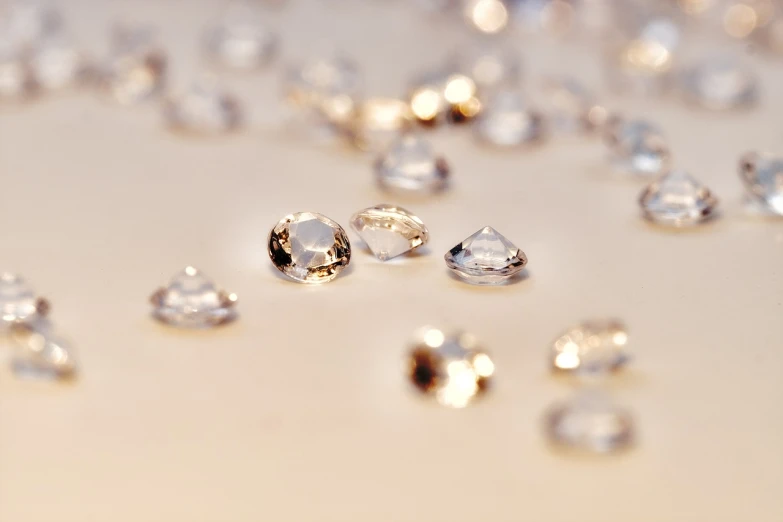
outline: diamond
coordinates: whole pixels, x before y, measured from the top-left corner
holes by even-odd
[[[193,85],[186,93],[168,100],[164,107],[164,117],[169,127],[174,130],[185,131],[200,134],[213,134],[229,132],[238,128],[242,122],[241,106],[238,100],[232,95],[221,90],[214,82],[200,81]]]
[[[696,224],[712,217],[718,202],[708,189],[682,170],[675,170],[652,183],[642,193],[639,200],[645,218],[659,224],[677,227],[687,226]]]
[[[199,328],[208,327],[227,323],[236,317],[234,307],[237,301],[237,296],[217,289],[214,283],[196,268],[189,266],[174,276],[166,287],[159,289],[151,296],[150,300],[154,307],[152,316],[161,321],[178,327]]]
[[[602,125],[606,117],[606,109],[596,103],[591,93],[576,78],[564,77],[551,77],[544,80],[542,87],[544,104],[542,108],[553,129],[565,133],[589,133]]]
[[[428,230],[422,221],[408,210],[393,205],[381,204],[363,210],[355,214],[351,220],[351,226],[367,245],[377,258],[383,261],[401,255],[425,244],[428,240]]]
[[[409,355],[408,375],[414,385],[422,392],[433,396],[441,405],[457,408],[465,407],[474,399],[488,389],[495,367],[491,358],[479,345],[477,341],[472,335],[464,333],[447,334],[437,328],[425,327],[418,332]]]
[[[343,228],[337,223],[323,215],[312,212],[300,212],[285,216],[271,231],[268,240],[268,253],[275,267],[291,279],[303,283],[324,283],[332,280],[350,263],[351,251],[349,240]]]
[[[479,140],[492,145],[504,147],[511,147],[531,144],[542,140],[545,135],[543,118],[540,113],[529,108],[524,97],[520,92],[513,90],[501,90],[490,97],[480,115],[474,128],[475,133]]]
[[[767,210],[779,215],[783,215],[783,158],[766,154],[752,152],[744,155],[740,162],[740,176],[745,185],[748,192],[754,199],[764,205]]]
[[[607,122],[604,131],[604,139],[609,149],[611,163],[617,170],[631,174],[645,176],[661,174],[669,169],[670,155],[661,131],[653,124],[643,120],[626,120],[614,117]]]
[[[76,363],[71,350],[66,343],[49,332],[36,329],[26,324],[17,324],[12,327],[11,336],[15,345],[15,350],[11,363],[13,370],[19,377],[54,380],[61,380],[72,379],[76,377],[77,369]]]
[[[522,271],[527,263],[526,255],[501,234],[491,227],[485,227],[466,239],[446,253],[445,258],[446,263],[453,273],[470,283],[481,285],[495,285],[507,283],[515,275]]]
[[[433,193],[444,189],[447,185],[450,170],[445,160],[435,155],[429,143],[423,137],[413,134],[403,136],[394,142],[388,150],[376,160],[375,169],[378,182],[382,188],[392,191],[404,192]]]
[[[551,348],[551,363],[553,370],[574,373],[603,375],[620,368],[629,360],[626,351],[628,335],[625,325],[619,320],[610,319],[585,321],[570,328],[556,339]]]
[[[48,38],[37,45],[30,59],[30,65],[31,73],[34,77],[37,85],[44,89],[54,90],[76,85],[84,81],[87,77],[88,67],[86,57],[70,42],[62,36],[54,38]]]
[[[0,31],[12,41],[26,50],[33,48],[42,40],[61,31],[63,24],[62,16],[60,12],[52,2],[40,0],[16,0],[11,2],[7,9],[6,26],[1,28]]]
[[[245,2],[232,4],[219,22],[207,30],[204,40],[204,51],[214,61],[230,68],[247,70],[261,67],[269,63],[276,53],[278,42],[277,35],[271,31],[262,23],[261,13]]]
[[[367,99],[361,103],[347,129],[350,138],[353,144],[362,150],[377,151],[385,150],[397,139],[412,126],[413,116],[407,103],[395,98],[379,98]]]
[[[29,97],[35,94],[37,87],[34,77],[28,65],[23,58],[22,54],[10,42],[0,35],[0,100],[4,99],[12,99],[21,100]]]
[[[0,310],[2,314],[0,324],[5,323],[30,322],[47,315],[49,308],[49,302],[37,296],[34,292],[20,276],[4,272],[0,277]]]
[[[502,87],[514,87],[519,84],[521,73],[521,59],[515,48],[503,45],[493,40],[481,40],[463,48],[452,60],[454,69],[473,80],[479,90],[483,93],[487,93]]]
[[[706,57],[686,70],[680,80],[680,87],[683,95],[687,100],[710,110],[727,110],[751,106],[756,102],[758,97],[757,78],[752,71],[739,61],[729,56],[719,55]]]
[[[456,123],[466,122],[475,117],[481,109],[481,104],[477,97],[477,87],[473,79],[464,74],[441,71],[424,75],[415,83],[415,87],[411,90],[410,99],[411,110],[418,121],[426,125],[434,125],[446,120]]]
[[[547,411],[544,422],[545,432],[551,443],[562,448],[590,453],[611,453],[629,448],[634,440],[634,422],[630,413],[614,404],[610,399],[598,391],[589,389],[564,402],[556,404]]]
[[[150,27],[136,26],[117,26],[112,33],[112,54],[100,71],[100,81],[104,90],[122,104],[132,104],[141,102],[156,96],[161,92],[164,86],[167,67],[167,58],[165,53],[155,40],[154,32]]]

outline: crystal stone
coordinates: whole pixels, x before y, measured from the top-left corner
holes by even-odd
[[[530,144],[541,141],[545,136],[545,128],[542,114],[530,108],[521,92],[514,90],[504,90],[496,93],[489,98],[474,127],[475,133],[480,141],[496,146],[505,147],[511,147]]]
[[[471,44],[460,50],[456,56],[452,58],[453,68],[474,81],[479,91],[485,93],[493,91],[503,87],[516,87],[519,83],[522,69],[520,56],[514,47],[501,44],[493,40],[482,40]]]
[[[86,79],[88,71],[88,65],[86,57],[70,42],[63,37],[45,39],[39,44],[30,58],[30,68],[38,87],[49,90],[55,90],[77,85],[81,83]]]
[[[153,306],[153,316],[160,321],[179,327],[198,328],[208,327],[223,324],[232,320],[236,317],[234,309],[238,296],[217,289],[214,283],[200,271],[193,267],[189,266],[174,276],[166,287],[161,288],[154,293],[150,299]]]
[[[680,80],[680,89],[686,100],[711,110],[727,110],[751,106],[758,100],[758,80],[754,73],[741,62],[729,56],[720,55],[707,57],[685,70]]]
[[[18,275],[3,273],[0,277],[0,310],[2,314],[0,324],[5,323],[30,322],[48,314],[49,304],[45,299],[38,297],[29,285]]]
[[[72,351],[67,344],[50,332],[36,329],[26,324],[13,325],[11,334],[15,347],[11,362],[14,373],[19,377],[52,380],[64,380],[76,378],[77,368]]]
[[[527,263],[527,256],[506,238],[491,227],[485,227],[466,239],[446,253],[445,262],[452,272],[469,283],[481,285],[495,285],[507,283],[515,275],[522,271]]]
[[[385,150],[404,133],[411,128],[413,121],[413,116],[407,103],[399,99],[378,97],[364,100],[359,106],[347,129],[350,140],[359,149],[377,152]]]
[[[246,70],[259,68],[269,63],[274,56],[277,49],[278,40],[277,35],[264,24],[259,10],[244,2],[230,4],[228,10],[218,22],[207,30],[204,39],[204,48],[206,55],[216,62],[229,68]]]
[[[355,214],[350,221],[352,227],[378,259],[382,261],[401,255],[425,244],[428,240],[428,230],[422,221],[411,212],[403,208],[386,204],[381,204],[363,210]]]
[[[60,32],[63,26],[63,19],[61,13],[53,2],[44,0],[12,0],[6,3],[5,12],[2,12],[4,3],[0,1],[0,19],[5,14],[4,20],[5,24],[0,29],[4,35],[8,37],[16,44],[28,50],[36,46],[40,41]]]
[[[670,155],[661,131],[653,124],[643,120],[612,118],[608,122],[604,130],[604,139],[609,149],[610,162],[619,171],[631,174],[643,176],[658,175],[668,170],[670,159]]]
[[[11,100],[22,100],[28,98],[36,93],[37,87],[34,76],[28,63],[24,60],[23,55],[16,50],[11,43],[6,40],[0,34],[0,100],[6,99]]]
[[[145,101],[156,96],[162,92],[165,83],[167,67],[167,57],[165,51],[157,44],[152,28],[140,26],[117,26],[112,33],[112,48],[110,57],[100,69],[100,82],[103,89],[121,104],[133,104]]]
[[[746,154],[741,158],[739,172],[742,180],[748,192],[754,200],[760,203],[769,211],[775,214],[783,215],[783,157],[766,154],[752,152]]]
[[[447,185],[450,170],[445,160],[441,157],[435,155],[429,143],[423,137],[413,134],[403,136],[394,142],[387,151],[378,158],[375,165],[375,169],[377,180],[381,187],[389,191],[416,193],[433,193],[444,189]]]
[[[300,212],[284,216],[271,231],[268,240],[268,253],[275,267],[291,279],[303,283],[324,283],[332,280],[347,267],[350,261],[351,251],[349,240],[343,228],[337,223],[323,215],[312,212]]]
[[[644,217],[653,222],[663,225],[678,227],[693,225],[706,220],[713,216],[718,202],[708,189],[684,171],[674,170],[655,181],[642,192],[639,201]]]
[[[465,407],[475,398],[487,390],[495,370],[493,361],[473,336],[465,333],[448,334],[436,328],[425,327],[418,332],[409,355],[408,375],[414,385],[422,392],[433,396],[442,405],[457,408]]]
[[[544,422],[545,432],[552,445],[565,449],[588,453],[611,453],[629,448],[634,440],[634,422],[630,413],[612,402],[609,398],[595,390],[589,389],[579,393],[571,399],[554,405],[545,414]]]
[[[240,102],[232,95],[224,91],[214,83],[201,81],[195,84],[184,94],[170,98],[164,106],[164,117],[167,124],[171,129],[199,134],[215,134],[229,132],[238,128],[242,122],[242,112]]]
[[[620,368],[629,360],[626,351],[628,335],[625,325],[620,320],[610,319],[608,320],[592,320],[583,322],[573,326],[559,336],[552,345],[550,360],[553,370],[558,371],[583,374],[603,375]]]
[[[575,78],[567,77],[548,77],[542,83],[542,111],[546,116],[551,125],[552,130],[567,133],[585,134],[589,133],[602,126],[606,119],[606,109],[598,104],[588,89]]]

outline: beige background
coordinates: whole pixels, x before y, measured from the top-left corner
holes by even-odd
[[[374,188],[368,158],[338,145],[317,145],[280,127],[277,70],[225,79],[253,108],[251,127],[225,139],[188,139],[165,132],[156,107],[122,108],[78,92],[0,109],[0,266],[23,274],[54,303],[52,319],[78,350],[84,374],[74,386],[19,381],[4,369],[0,376],[0,519],[4,522],[435,521],[776,522],[783,519],[783,323],[783,222],[747,216],[734,166],[739,153],[755,147],[781,151],[783,70],[761,60],[764,103],[750,113],[718,115],[683,107],[674,101],[608,100],[613,106],[657,120],[671,138],[678,163],[709,184],[722,200],[722,218],[697,230],[673,234],[650,226],[637,217],[636,198],[642,185],[607,173],[600,142],[560,138],[533,152],[499,152],[476,146],[467,130],[439,133],[432,139],[454,165],[454,189],[433,200],[393,199]],[[609,384],[617,399],[636,412],[641,440],[633,452],[604,459],[571,458],[549,450],[540,433],[540,415],[549,403],[572,392],[570,383],[549,376],[544,358],[549,341],[573,321],[616,314],[630,324],[634,365]],[[331,284],[313,288],[278,278],[265,253],[265,235],[276,220],[294,210],[315,210],[346,224],[352,212],[383,200],[403,204],[423,217],[433,234],[429,254],[382,264],[356,245],[351,270]],[[300,56],[319,39],[332,38],[363,62],[371,91],[392,94],[401,90],[412,73],[435,60],[462,37],[455,31],[416,18],[403,2],[342,2],[330,14],[299,2],[277,16],[287,57]],[[428,322],[464,327],[482,338],[499,366],[496,386],[487,399],[463,411],[446,410],[411,393],[400,369],[410,331]],[[68,1],[70,26],[89,49],[102,49],[107,22],[124,13],[158,22],[173,56],[173,84],[186,84],[197,67],[194,42],[200,27],[214,15],[218,2],[108,2]],[[180,332],[151,321],[146,296],[185,264],[195,264],[240,297],[240,321],[214,331]],[[474,288],[448,277],[441,255],[463,238],[489,223],[528,253],[530,278],[505,288]],[[596,58],[586,46],[572,45],[556,57],[554,46],[520,39],[531,77],[538,71],[573,71],[597,79]]]

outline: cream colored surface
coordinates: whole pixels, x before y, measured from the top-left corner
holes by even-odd
[[[51,97],[28,106],[0,108],[0,266],[23,274],[53,302],[52,319],[75,344],[84,371],[73,386],[16,381],[6,369],[0,376],[0,520],[4,522],[433,521],[660,522],[779,522],[783,517],[783,223],[746,216],[734,164],[739,154],[754,146],[783,153],[783,70],[763,61],[764,105],[748,114],[718,115],[682,107],[673,101],[615,101],[630,113],[654,117],[670,136],[678,163],[709,184],[722,200],[722,219],[697,230],[671,234],[639,220],[635,199],[642,185],[607,174],[599,142],[562,138],[530,153],[480,149],[465,129],[436,134],[434,141],[454,165],[454,189],[431,201],[391,198],[374,187],[368,158],[338,146],[316,145],[279,128],[277,70],[226,80],[254,106],[252,127],[232,137],[191,140],[165,132],[155,107],[121,108],[81,92]],[[610,384],[616,398],[636,411],[640,437],[636,451],[604,459],[572,458],[550,451],[540,433],[540,415],[547,405],[573,391],[568,382],[550,377],[545,366],[546,345],[572,321],[608,315],[621,316],[631,328],[632,367]],[[425,220],[433,236],[428,254],[382,264],[356,244],[350,271],[321,288],[281,280],[268,260],[264,244],[268,230],[283,214],[300,210],[319,211],[346,225],[352,212],[383,200],[407,206]],[[314,42],[331,37],[363,62],[371,91],[390,95],[402,89],[410,74],[439,57],[460,35],[414,17],[402,2],[336,3],[332,15],[299,3],[278,16],[288,56],[301,56]],[[408,333],[427,322],[462,326],[479,336],[494,355],[498,370],[496,386],[485,400],[461,411],[446,410],[411,393],[401,368]],[[195,69],[194,41],[200,27],[213,16],[218,2],[108,2],[68,1],[70,22],[85,44],[100,49],[107,22],[123,13],[158,21],[174,57],[174,84],[184,84]],[[212,331],[181,332],[150,320],[146,296],[185,264],[195,264],[240,297],[238,323]],[[473,288],[449,277],[441,256],[446,250],[484,225],[494,225],[529,256],[529,279],[505,288]],[[595,59],[584,45],[563,56],[521,40],[530,72],[578,70],[595,79]]]

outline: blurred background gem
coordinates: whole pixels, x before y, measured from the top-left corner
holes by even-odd
[[[4,4],[0,3],[0,37],[7,38],[20,48],[27,49],[36,45],[40,41],[60,32],[63,25],[62,15],[52,2],[44,0],[10,0]]]
[[[468,25],[482,33],[493,34],[499,33],[507,27],[509,20],[509,13],[503,0],[465,0],[463,6],[463,14]]]
[[[226,292],[218,289],[213,281],[202,272],[189,265],[173,277],[166,287],[159,289],[151,296],[150,300],[153,306],[153,316],[162,322],[179,327],[192,328],[205,328],[227,323],[237,317],[234,308],[237,301],[236,294]]]
[[[204,78],[197,81],[185,92],[171,97],[164,104],[164,118],[168,127],[174,130],[189,132],[197,134],[216,134],[230,132],[240,127],[243,121],[242,107],[237,98],[222,89],[213,78]]]
[[[520,84],[522,66],[520,54],[515,47],[508,40],[486,39],[478,39],[470,42],[462,47],[451,59],[453,70],[471,79],[482,96],[501,87],[514,87]]]
[[[679,79],[679,89],[683,97],[688,101],[696,105],[712,110],[726,110],[749,107],[757,103],[758,93],[758,81],[756,76],[749,66],[736,57],[726,54],[711,54],[701,58],[684,70]]]
[[[519,90],[501,90],[491,95],[487,100],[481,113],[474,126],[474,133],[481,142],[500,147],[513,147],[532,144],[542,141],[546,136],[546,130],[543,115],[528,105],[526,96]]]
[[[407,134],[396,140],[377,160],[375,166],[376,179],[383,189],[395,192],[428,194],[440,191],[447,187],[451,169],[443,158],[435,154],[429,142],[423,137],[417,134]]]
[[[405,101],[396,98],[374,97],[363,100],[347,126],[348,135],[354,145],[362,150],[377,152],[384,151],[398,138],[412,127],[414,121],[413,114],[409,106]]]
[[[77,373],[77,367],[71,346],[60,338],[49,328],[42,328],[34,327],[28,324],[14,324],[11,329],[11,337],[14,343],[14,349],[11,362],[12,368],[17,377],[47,380],[67,380],[75,378]]]
[[[622,321],[615,319],[600,319],[584,321],[571,327],[559,336],[551,346],[550,357],[550,363],[553,370],[563,372],[585,375],[594,375],[603,376],[624,366],[629,358],[627,352],[628,334],[627,329]]]
[[[110,55],[100,68],[100,87],[121,104],[133,104],[145,101],[160,94],[165,86],[168,62],[166,53],[157,41],[154,29],[148,26],[126,25],[121,24],[114,27],[111,36],[111,48]]]
[[[19,50],[11,41],[0,34],[0,101],[7,100],[25,100],[37,93],[37,86],[35,78],[27,61],[24,53]]]
[[[670,154],[662,133],[658,127],[650,122],[638,119],[625,119],[618,117],[612,117],[606,124],[604,132],[604,138],[609,150],[609,158],[613,167],[619,171],[630,174],[644,176],[655,176],[663,173],[668,170],[670,159]]]
[[[89,61],[85,54],[64,34],[53,37],[45,38],[37,44],[30,56],[30,70],[40,88],[47,90],[55,90],[77,86],[84,83],[87,79],[91,70]]]
[[[778,215],[783,215],[783,157],[777,156],[771,154],[751,152],[746,154],[741,158],[739,172],[742,180],[748,192],[754,200],[760,203],[769,211]]]
[[[245,0],[231,2],[218,21],[207,29],[204,38],[204,51],[210,59],[226,67],[245,70],[256,69],[268,64],[274,58],[278,45],[278,36],[272,31],[264,17],[265,11],[256,3]]]
[[[29,285],[21,276],[10,273],[2,273],[0,277],[0,317],[0,327],[12,323],[37,321],[47,315],[50,307],[48,301],[38,296]]]
[[[537,99],[541,100],[540,107],[548,122],[552,131],[570,134],[585,134],[590,133],[602,127],[608,117],[608,113],[605,107],[597,103],[592,93],[576,78],[564,76],[549,76],[542,79],[540,85],[541,94]]]
[[[675,227],[685,227],[695,225],[714,217],[718,202],[709,189],[683,170],[674,170],[650,184],[642,193],[639,200],[643,215],[648,220],[661,225]]]

